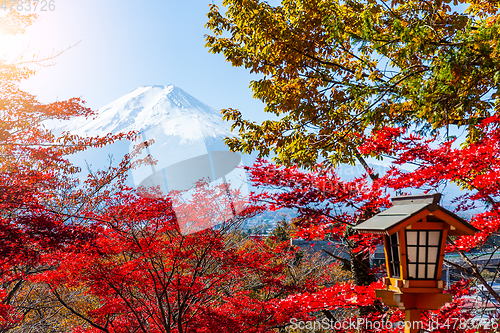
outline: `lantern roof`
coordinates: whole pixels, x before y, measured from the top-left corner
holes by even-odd
[[[440,193],[435,194],[421,195],[398,196],[391,198],[393,206],[379,213],[354,227],[355,230],[365,233],[374,233],[390,235],[403,228],[415,222],[421,221],[424,217],[433,222],[443,222],[447,223],[446,229],[450,229],[449,235],[455,236],[462,235],[471,235],[479,231],[463,219],[453,213],[438,205],[441,197]]]

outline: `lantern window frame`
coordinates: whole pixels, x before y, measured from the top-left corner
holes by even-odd
[[[441,252],[443,230],[405,230],[406,259],[407,279],[410,280],[433,280],[437,279],[439,261],[439,257]],[[437,233],[437,243],[430,244],[430,232]],[[415,244],[409,244],[409,233],[415,233],[416,235]],[[412,255],[410,249],[410,248],[414,248],[415,260],[411,260]],[[429,249],[435,249],[435,255],[430,256]],[[433,274],[429,275],[429,269],[434,266]],[[415,265],[414,275],[412,272],[411,265]],[[420,274],[422,269],[426,270],[422,277]],[[425,234],[425,239],[422,241],[422,235]]]
[[[396,278],[401,278],[401,259],[399,235],[400,234],[396,233],[387,237],[388,251],[388,260],[387,264],[389,271],[390,276]]]

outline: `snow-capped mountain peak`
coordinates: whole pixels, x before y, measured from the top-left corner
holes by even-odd
[[[163,130],[165,135],[179,136],[183,141],[192,142],[197,140],[229,136],[231,135],[228,124],[223,122],[218,111],[208,106],[174,85],[163,86],[158,85],[140,87],[98,110],[95,118],[86,120],[76,119],[66,124],[64,130],[81,135],[103,135],[110,133],[128,132],[133,130],[144,131],[159,125]]]

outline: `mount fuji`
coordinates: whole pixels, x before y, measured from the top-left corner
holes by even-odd
[[[243,196],[248,193],[242,158],[239,154],[229,152],[222,139],[233,136],[227,123],[222,120],[219,112],[196,99],[181,89],[172,85],[164,86],[154,86],[140,87],[98,110],[93,118],[84,120],[78,119],[59,124],[54,132],[65,131],[83,136],[101,136],[111,133],[116,134],[122,132],[139,131],[141,141],[154,140],[152,144],[136,158],[143,158],[149,154],[157,161],[155,165],[144,165],[132,170],[129,178],[132,185],[146,187],[158,186],[165,195],[171,190],[183,190],[189,192],[196,182],[203,179],[212,185],[227,184],[233,189],[237,189]],[[108,154],[119,158],[132,151],[137,142],[120,141],[102,148],[94,148],[71,157],[72,162],[83,170],[87,167],[101,169],[109,165],[105,165]],[[252,163],[250,156],[245,157]]]

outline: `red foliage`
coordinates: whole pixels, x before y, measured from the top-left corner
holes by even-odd
[[[481,231],[474,236],[465,236],[457,239],[454,246],[448,246],[449,252],[455,249],[468,250],[484,243],[491,234],[498,232],[500,225],[499,213],[500,203],[500,120],[495,116],[486,119],[478,128],[481,132],[482,138],[478,141],[461,148],[453,148],[454,140],[439,143],[437,138],[426,139],[422,137],[413,135],[402,137],[403,132],[396,129],[385,128],[375,134],[359,149],[362,153],[375,155],[382,154],[390,154],[394,159],[392,168],[381,180],[381,186],[396,190],[409,189],[424,189],[428,191],[434,190],[447,182],[454,182],[469,191],[454,200],[457,205],[457,213],[473,208],[483,207],[486,211],[476,215],[471,219],[471,224]],[[417,168],[412,171],[407,171],[397,166],[409,164]],[[384,138],[380,142],[377,138]],[[390,149],[386,147],[397,147]]]
[[[134,133],[83,138],[66,133],[57,138],[41,124],[44,120],[92,116],[92,111],[79,99],[43,104],[19,88],[18,82],[32,73],[28,70],[5,64],[0,72],[0,97],[2,116],[0,122],[0,283],[0,331],[6,331],[15,327],[22,317],[10,303],[20,281],[44,282],[65,308],[86,323],[73,332],[268,332],[275,328],[286,326],[292,320],[315,320],[319,311],[369,307],[376,304],[375,289],[381,287],[380,282],[358,286],[345,282],[322,289],[318,285],[328,276],[291,283],[285,281],[286,263],[293,259],[296,251],[285,242],[271,246],[258,239],[244,246],[236,246],[229,231],[231,224],[267,209],[294,208],[298,213],[295,236],[310,239],[326,237],[351,244],[351,253],[367,256],[381,240],[378,236],[350,233],[350,227],[390,206],[388,191],[416,188],[432,190],[444,182],[455,182],[471,191],[456,199],[459,211],[475,207],[480,202],[486,204],[486,211],[475,216],[470,222],[481,231],[475,236],[458,238],[447,250],[470,249],[481,244],[500,228],[500,120],[496,117],[488,118],[478,129],[482,134],[481,140],[461,149],[453,147],[453,140],[439,144],[435,140],[407,134],[399,128],[383,128],[366,141],[358,152],[367,155],[392,155],[395,164],[387,174],[377,180],[370,180],[367,175],[348,181],[342,181],[333,169],[318,166],[315,172],[303,172],[296,168],[279,167],[261,160],[247,169],[254,184],[269,191],[250,195],[250,206],[221,226],[186,235],[180,232],[172,205],[184,205],[181,210],[195,222],[212,215],[225,196],[225,189],[211,190],[201,184],[192,202],[184,203],[177,199],[146,196],[123,185],[127,170],[132,164],[128,155],[118,167],[98,172],[85,180],[80,188],[74,176],[78,170],[68,161],[67,155],[92,147],[98,147],[123,138],[133,139]],[[450,288],[454,301],[441,309],[426,314],[426,320],[445,323],[447,318],[469,319],[471,313],[463,310],[464,298],[471,292],[463,282]],[[66,302],[62,291],[65,287],[83,291],[92,306],[82,307]],[[373,311],[363,320],[396,322],[402,319],[401,311]],[[5,26],[13,30],[30,23],[30,17],[17,17],[11,13]],[[440,326],[436,332],[458,332],[461,328]],[[414,171],[404,171],[400,166],[409,163],[418,166]],[[397,332],[399,329],[371,330],[373,332]],[[256,293],[277,296],[259,298]]]
[[[300,227],[295,236],[306,239],[323,238],[327,235],[336,240],[342,240],[346,227],[356,225],[360,220],[364,220],[372,216],[382,208],[388,208],[391,204],[387,195],[377,182],[370,183],[366,176],[349,181],[342,181],[333,169],[321,169],[320,165],[317,172],[307,172],[301,171],[294,167],[289,168],[279,167],[262,160],[258,160],[253,167],[247,167],[251,182],[256,185],[269,190],[261,193],[252,193],[250,197],[250,203],[257,205],[265,204],[266,209],[275,210],[286,208],[292,208],[297,210],[299,216],[295,222]],[[375,245],[380,243],[380,238],[375,238],[370,235],[357,234],[352,236],[359,245],[360,250],[372,249]]]
[[[285,263],[293,259],[295,251],[285,242],[271,248],[263,242],[250,242],[251,246],[232,246],[228,239],[233,236],[227,232],[227,227],[254,213],[252,209],[247,209],[244,216],[238,216],[217,228],[186,235],[180,233],[171,199],[137,195],[133,189],[124,189],[108,199],[102,210],[88,213],[96,224],[96,237],[94,241],[85,245],[70,246],[58,251],[44,256],[44,262],[57,268],[31,277],[32,281],[48,283],[58,298],[63,299],[59,292],[60,288],[74,288],[85,290],[89,299],[99,300],[92,310],[71,309],[85,319],[90,327],[75,330],[79,332],[128,332],[132,329],[143,332],[213,332],[215,326],[219,332],[236,332],[240,331],[261,332],[268,331],[270,326],[281,324],[291,317],[280,314],[284,306],[274,301],[259,300],[252,296],[248,286],[248,278],[257,279],[260,292],[290,294],[317,291],[317,281],[306,281],[290,285],[284,283]],[[209,191],[207,196],[196,195],[196,213],[202,216],[208,214],[212,203],[218,200],[217,196],[226,196],[225,191]],[[198,183],[198,190],[207,193],[207,188]]]
[[[84,101],[78,98],[46,104],[42,104],[32,95],[19,88],[19,82],[34,73],[30,70],[2,62],[0,72],[0,205],[0,285],[5,289],[0,289],[0,330],[5,330],[13,326],[22,316],[14,312],[11,302],[24,277],[37,272],[43,263],[42,258],[44,254],[60,250],[70,245],[82,244],[93,238],[93,231],[75,222],[79,207],[93,200],[92,196],[82,197],[82,190],[74,189],[78,182],[74,175],[78,170],[67,160],[67,155],[93,147],[98,147],[123,138],[132,138],[133,133],[98,137],[82,138],[64,132],[59,138],[44,126],[44,121],[69,119],[73,117],[89,117],[94,112],[86,107]],[[35,19],[32,15],[21,15],[14,10],[0,19],[0,33],[18,34]]]

